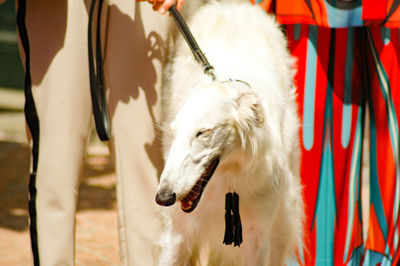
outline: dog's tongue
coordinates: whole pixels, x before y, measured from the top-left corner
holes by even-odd
[[[192,206],[193,202],[186,199],[182,199],[181,202],[181,206],[182,210],[189,210]]]

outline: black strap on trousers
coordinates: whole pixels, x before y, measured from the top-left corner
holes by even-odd
[[[26,0],[18,0],[17,17],[17,26],[20,39],[25,55],[25,73],[24,88],[25,100],[24,111],[26,120],[32,139],[32,170],[29,181],[29,207],[31,245],[33,256],[33,261],[35,266],[40,266],[38,246],[37,225],[36,197],[37,193],[36,184],[36,174],[38,166],[39,146],[39,140],[40,124],[32,92],[32,86],[30,66],[30,47],[26,23]],[[101,50],[100,27],[100,17],[103,0],[99,0],[97,26],[96,53],[96,70],[94,67],[92,36],[92,21],[96,0],[92,0],[89,17],[89,61],[90,79],[93,110],[95,118],[97,131],[101,140],[108,140],[110,135],[110,131],[108,111],[106,102],[105,93],[104,79]]]
[[[89,62],[90,84],[91,98],[96,130],[100,140],[104,141],[109,140],[111,133],[109,114],[105,91],[105,87],[102,52],[101,45],[101,13],[103,4],[103,0],[92,0],[90,6],[89,12],[88,35],[88,54]],[[94,55],[93,48],[93,19],[96,2],[98,2],[96,28],[96,55]]]
[[[30,230],[32,248],[34,265],[39,266],[39,257],[37,237],[37,224],[36,201],[36,175],[38,164],[39,136],[39,131],[40,129],[38,116],[35,105],[32,93],[32,86],[30,70],[30,48],[27,30],[25,21],[26,13],[26,0],[18,0],[17,19],[17,25],[20,38],[25,55],[25,78],[24,85],[25,101],[24,110],[25,116],[32,138],[32,170],[29,181],[29,191],[30,195],[29,202]]]

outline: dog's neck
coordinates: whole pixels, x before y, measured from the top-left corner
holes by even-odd
[[[244,152],[239,148],[237,148],[222,158],[222,159],[221,163],[219,167],[222,173],[227,174],[225,175],[234,174],[241,174],[249,169],[252,160],[250,155]]]
[[[227,184],[225,184],[233,190],[238,186],[240,182],[245,182],[246,179],[255,174],[253,169],[258,169],[257,166],[259,164],[263,164],[263,158],[255,158],[250,154],[241,150],[241,148],[237,148],[222,158],[219,166],[218,167],[218,171],[224,178]]]

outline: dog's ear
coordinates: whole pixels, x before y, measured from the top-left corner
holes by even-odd
[[[261,128],[264,123],[264,114],[260,99],[256,93],[250,89],[239,91],[239,92],[235,100],[237,107],[237,121],[241,127],[247,130],[251,130],[251,128],[256,127]]]
[[[237,95],[235,99],[237,109],[235,119],[238,132],[241,142],[243,150],[249,148],[249,150],[254,157],[257,153],[258,149],[258,144],[254,136],[256,128],[261,128],[264,124],[264,114],[260,99],[258,95],[252,90],[247,88],[246,90],[240,90]]]

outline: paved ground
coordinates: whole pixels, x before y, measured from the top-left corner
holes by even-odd
[[[0,88],[0,265],[32,265],[28,228],[28,215],[27,206],[28,192],[27,188],[29,164],[29,149],[25,135],[25,124],[22,109],[24,99],[21,91],[5,90]],[[117,221],[115,195],[115,178],[109,157],[107,147],[94,139],[91,143],[84,171],[84,176],[80,189],[80,196],[76,222],[76,265],[119,265]]]

